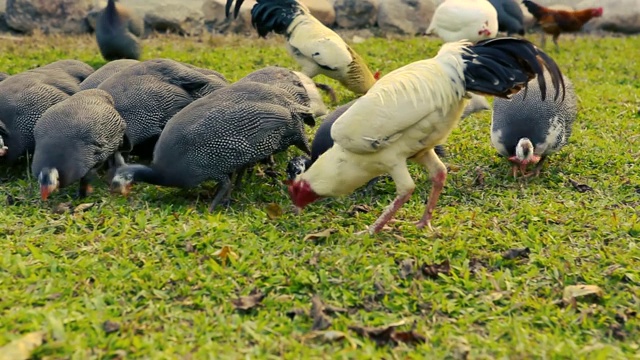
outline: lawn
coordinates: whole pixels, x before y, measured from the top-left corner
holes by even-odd
[[[206,211],[216,184],[205,184],[189,192],[137,184],[128,198],[110,195],[104,181],[95,183],[96,192],[83,201],[72,199],[76,186],[56,193],[44,204],[26,160],[11,169],[0,168],[2,207],[0,222],[0,347],[32,331],[45,331],[46,342],[33,351],[36,359],[336,358],[607,359],[640,358],[640,248],[640,86],[639,37],[561,37],[561,50],[547,49],[575,85],[579,96],[579,113],[569,145],[549,161],[540,178],[518,181],[509,176],[510,165],[490,147],[490,111],[475,114],[463,121],[447,141],[449,176],[433,220],[436,233],[419,230],[412,225],[421,215],[431,185],[425,172],[412,164],[411,171],[418,187],[411,200],[399,211],[393,230],[374,236],[352,235],[374,221],[395,194],[391,180],[380,181],[371,195],[360,191],[351,196],[317,202],[295,216],[282,181],[287,159],[300,153],[296,149],[277,156],[277,180],[257,170],[232,195],[231,207],[211,214]],[[256,69],[272,64],[297,68],[278,38],[258,39],[208,37],[189,39],[164,36],[146,40],[144,58],[166,57],[217,70],[233,81]],[[15,73],[61,59],[76,58],[97,68],[103,64],[93,37],[39,37],[0,41],[0,71]],[[434,56],[441,41],[421,37],[392,39],[374,38],[353,45],[375,70],[385,73],[413,61]],[[573,285],[597,285],[602,293],[563,301],[564,289]],[[372,339],[353,329],[359,326],[382,327],[404,322]],[[354,97],[330,78],[316,78],[335,87],[341,105]],[[327,308],[309,312],[314,294]],[[73,208],[84,203],[93,203],[89,209]],[[257,291],[265,295],[244,298]],[[322,231],[321,237],[306,237]]]

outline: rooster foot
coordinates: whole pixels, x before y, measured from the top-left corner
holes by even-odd
[[[435,232],[435,231],[433,228],[430,220],[422,220],[415,222],[415,224],[418,229],[422,229],[425,227],[427,227],[430,231]]]

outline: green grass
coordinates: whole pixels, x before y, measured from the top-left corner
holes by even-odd
[[[97,204],[86,212],[57,214],[51,210],[59,203],[70,201],[76,187],[54,194],[48,203],[40,202],[36,180],[29,178],[26,160],[12,169],[0,168],[2,191],[12,201],[2,204],[0,226],[0,346],[30,331],[46,330],[48,342],[34,352],[35,359],[144,358],[388,358],[457,358],[492,359],[567,358],[608,359],[639,358],[640,321],[634,310],[640,309],[640,114],[640,64],[637,59],[640,37],[566,37],[561,38],[561,51],[548,50],[577,87],[580,110],[569,146],[551,159],[540,178],[522,182],[508,176],[510,166],[489,145],[490,112],[478,113],[462,122],[448,140],[446,161],[452,168],[433,221],[437,234],[417,230],[410,222],[419,219],[430,184],[424,171],[412,165],[411,170],[418,187],[411,200],[399,213],[393,231],[359,238],[352,234],[374,221],[393,197],[394,187],[390,180],[379,183],[373,196],[358,192],[352,196],[322,201],[308,207],[299,217],[294,215],[283,183],[254,174],[232,195],[234,202],[231,208],[210,214],[206,211],[215,185],[207,183],[189,192],[137,184],[128,199],[109,195],[104,181],[95,184],[96,192],[83,201]],[[218,70],[234,81],[255,69],[272,64],[296,68],[279,40],[159,37],[147,40],[145,58],[166,57]],[[18,42],[0,41],[0,71],[15,73],[63,58],[77,58],[97,67],[104,63],[92,38],[34,37]],[[404,64],[433,56],[441,43],[427,38],[393,39],[374,38],[353,46],[374,68],[387,73]],[[332,315],[332,329],[346,333],[350,341],[323,342],[306,338],[313,322],[302,315],[291,319],[285,313],[295,308],[309,309],[312,294],[319,294],[325,303],[349,309],[347,314]],[[348,329],[352,325],[380,326],[402,320],[416,323],[416,331],[428,339],[423,345],[380,346]],[[400,277],[400,262],[411,258],[423,264],[450,260],[451,272],[438,278]],[[558,305],[565,286],[577,284],[598,285],[605,293],[596,303],[579,301],[576,308]],[[235,311],[232,300],[256,288],[267,294],[261,306],[246,313]],[[529,259],[504,260],[501,253],[517,247],[530,247]],[[303,242],[304,235],[330,228],[337,229],[329,238]],[[334,85],[342,104],[354,97],[335,82],[320,76],[319,81]],[[279,203],[285,214],[274,219],[267,216],[268,203]],[[288,158],[299,153],[294,149],[277,157],[281,178]],[[592,186],[593,192],[580,193],[569,184],[569,179]],[[221,260],[215,253],[227,245],[238,257]],[[119,330],[106,335],[102,324],[108,320],[121,324]],[[372,211],[350,214],[351,207],[367,203]],[[484,174],[484,186],[474,184],[477,168]],[[376,297],[376,284],[383,286],[385,295]]]

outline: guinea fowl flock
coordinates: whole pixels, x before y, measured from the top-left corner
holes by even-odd
[[[416,188],[407,166],[408,160],[423,166],[433,183],[424,213],[416,226],[431,228],[432,215],[447,177],[447,169],[440,159],[444,152],[443,144],[462,118],[491,107],[484,96],[494,96],[490,143],[513,164],[512,175],[537,176],[546,157],[566,145],[578,109],[572,84],[551,57],[524,38],[497,37],[497,31],[521,34],[522,28],[503,14],[508,8],[496,10],[487,0],[447,0],[437,9],[430,30],[446,41],[434,58],[409,63],[381,77],[370,70],[364,60],[335,33],[314,18],[306,7],[295,0],[258,0],[251,11],[253,25],[262,38],[272,33],[285,35],[287,52],[300,64],[301,72],[270,65],[231,83],[219,72],[168,59],[140,60],[140,25],[130,13],[110,0],[97,21],[96,38],[104,58],[111,61],[96,70],[78,60],[63,60],[15,75],[0,77],[0,157],[9,164],[32,153],[31,171],[40,184],[41,196],[45,200],[56,190],[79,182],[78,197],[91,193],[91,181],[100,167],[106,167],[111,191],[126,195],[137,182],[188,189],[211,179],[219,183],[210,210],[227,200],[233,188],[239,186],[245,171],[294,146],[307,155],[290,159],[286,171],[289,194],[298,211],[318,199],[346,195],[388,173],[396,185],[397,196],[368,230],[371,234],[381,231]],[[329,113],[319,90],[335,95],[329,87],[313,81],[319,73],[335,79],[359,97]],[[325,115],[311,143],[307,137],[305,127],[314,127],[317,119]],[[227,0],[226,13],[231,16],[234,0]],[[243,0],[237,1],[232,16],[237,16]],[[146,164],[128,162],[133,154]],[[526,169],[529,164],[537,165],[530,174]]]

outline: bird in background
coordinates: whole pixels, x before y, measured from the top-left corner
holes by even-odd
[[[516,34],[521,36],[525,36],[524,21],[524,15],[522,10],[516,0],[487,0],[497,9],[498,19],[498,31],[502,32],[506,32],[507,36],[511,36]]]
[[[542,29],[541,40],[541,46],[544,47],[546,42],[545,33],[552,35],[552,39],[557,49],[559,49],[558,40],[559,36],[563,33],[574,33],[580,31],[586,23],[592,19],[603,15],[603,7],[590,8],[573,11],[551,9],[540,5],[530,0],[523,0],[522,2],[535,19]]]
[[[497,98],[493,103],[493,109],[491,129],[491,144],[500,154],[508,158],[512,165],[511,173],[515,178],[519,170],[524,177],[538,176],[547,157],[556,152],[566,145],[571,135],[572,127],[577,115],[577,99],[573,84],[564,74],[563,81],[565,85],[565,97],[563,101],[550,99],[551,91],[547,87],[546,100],[542,100],[541,89],[536,81],[532,80],[527,87],[526,97],[524,92],[519,92],[509,99]],[[536,165],[531,173],[526,173],[526,168],[530,165]],[[545,71],[545,80],[550,82],[550,75]]]
[[[545,68],[550,72],[556,99],[564,89],[560,70],[554,60],[527,40],[507,37],[479,41],[475,45],[463,41],[444,44],[434,58],[411,63],[393,71],[383,77],[336,120],[331,129],[334,145],[317,159],[309,169],[297,177],[289,186],[290,197],[298,210],[321,198],[348,195],[374,177],[388,173],[395,183],[397,196],[367,231],[371,234],[379,232],[392,218],[414,191],[415,185],[407,166],[407,160],[420,164],[428,171],[433,184],[423,216],[415,225],[432,229],[431,219],[447,176],[447,170],[434,151],[436,145],[444,143],[459,121],[469,98],[468,92],[501,97],[508,97],[526,87],[528,81],[537,77],[542,93],[546,95],[547,83],[543,75]]]
[[[265,37],[272,32],[285,36],[287,41],[286,46],[288,52],[298,63],[302,68],[302,72],[311,78],[321,74],[337,80],[348,89],[358,95],[366,93],[380,76],[379,71],[374,75],[370,70],[362,57],[358,54],[336,33],[324,25],[312,15],[306,6],[294,0],[258,0],[251,10],[252,25],[256,28],[259,36]],[[233,18],[236,18],[244,0],[236,0]],[[234,0],[227,0],[225,11],[228,18]]]
[[[446,0],[437,7],[425,34],[435,34],[445,42],[453,42],[463,40],[474,42],[496,37],[498,32],[498,14],[494,6],[486,0]]]
[[[139,60],[141,55],[142,47],[140,43],[140,38],[144,33],[144,22],[142,18],[129,9],[121,5],[116,3],[116,0],[108,0],[107,6],[102,10],[98,16],[95,33],[97,42],[101,53],[104,59],[108,61],[120,59],[132,59]]]

